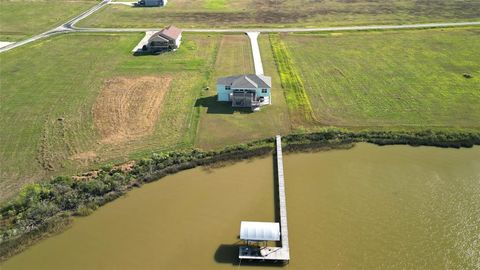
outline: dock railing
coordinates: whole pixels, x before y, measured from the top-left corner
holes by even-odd
[[[284,177],[283,158],[281,136],[277,134],[276,139],[276,148],[277,168],[278,184],[279,200],[280,224],[281,236],[282,248],[283,252],[286,257],[286,261],[290,259],[289,250],[288,228],[287,215],[286,199],[285,190],[285,182]]]

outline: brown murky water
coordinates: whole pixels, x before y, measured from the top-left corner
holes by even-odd
[[[391,146],[383,147],[359,143],[354,149],[314,153],[286,155],[285,168],[291,254],[292,260],[287,269],[480,269],[480,148],[455,150],[424,147]],[[236,269],[241,268],[264,269],[237,264],[235,258],[237,251],[235,245],[241,220],[274,221],[273,188],[273,163],[271,157],[239,163],[209,171],[199,168],[179,173],[133,191],[126,196],[102,208],[87,218],[78,218],[67,232],[43,241],[3,264],[1,270],[20,269]]]

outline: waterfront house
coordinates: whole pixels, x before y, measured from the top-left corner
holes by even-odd
[[[253,109],[257,109],[261,106],[271,104],[271,77],[258,74],[249,74],[245,75],[239,75],[226,77],[222,77],[217,80],[217,101],[231,102],[232,107],[248,107]]]
[[[178,49],[181,43],[182,35],[182,30],[172,25],[170,25],[162,30],[153,34],[149,39],[147,44],[144,46],[144,50],[152,52],[156,52],[168,50],[174,50]]]

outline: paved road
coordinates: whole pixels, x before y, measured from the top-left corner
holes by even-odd
[[[406,29],[429,28],[459,27],[462,26],[480,26],[480,22],[457,22],[455,23],[436,23],[416,24],[394,25],[378,25],[356,26],[333,27],[313,28],[243,28],[221,29],[181,29],[185,32],[202,33],[237,33],[258,32],[263,33],[294,32],[323,32],[346,31],[384,30],[395,29]],[[72,30],[80,32],[142,32],[159,30],[160,29],[146,28],[86,28],[72,27]]]
[[[71,32],[77,32],[73,27],[77,22],[87,17],[97,11],[104,6],[108,4],[112,0],[104,0],[98,4],[90,9],[77,16],[64,24],[53,29],[21,41],[13,43],[7,46],[0,48],[0,53],[11,50],[15,48],[35,41],[44,38],[52,36],[57,34]]]
[[[213,33],[236,33],[257,32],[261,33],[278,32],[320,32],[343,31],[385,30],[392,29],[405,29],[428,28],[453,27],[466,26],[476,26],[480,25],[480,22],[459,22],[455,23],[435,23],[417,24],[395,25],[381,25],[359,26],[332,27],[314,28],[260,28],[250,29],[246,28],[230,29],[183,29],[184,32]],[[40,39],[63,33],[76,32],[139,32],[156,31],[160,29],[144,28],[83,28],[75,27],[75,24],[81,20],[89,16],[111,2],[111,0],[103,0],[102,2],[64,24],[56,28],[37,35],[22,41],[11,44],[0,49],[0,53],[4,52],[29,43]]]

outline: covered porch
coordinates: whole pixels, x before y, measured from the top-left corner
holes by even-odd
[[[242,91],[234,90],[230,95],[230,99],[232,103],[232,107],[243,107],[252,108],[252,110],[258,109],[260,106],[269,105],[270,103],[270,98],[268,97],[259,97],[256,95],[256,91],[252,90],[246,90]]]

